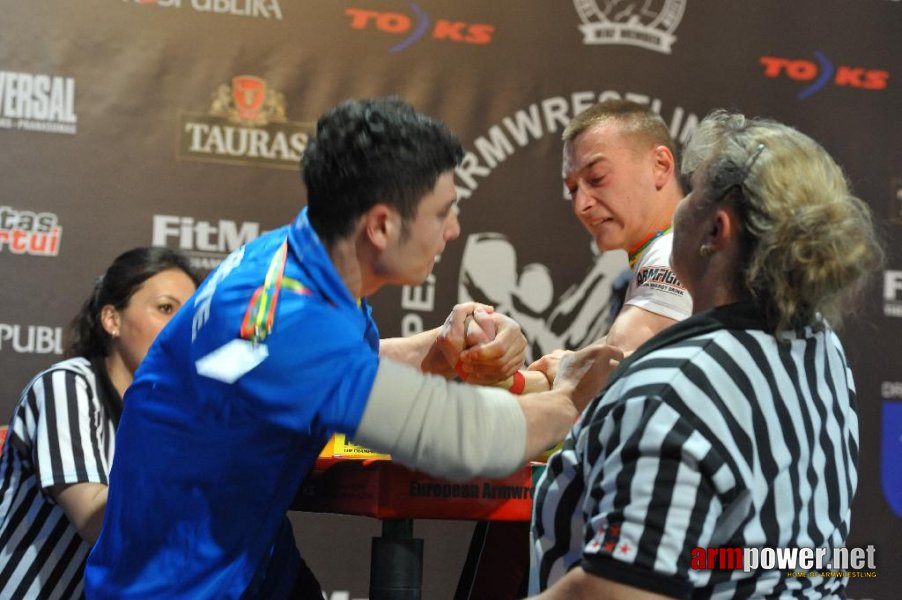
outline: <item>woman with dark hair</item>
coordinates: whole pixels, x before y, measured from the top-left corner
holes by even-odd
[[[70,326],[70,340],[65,359],[39,374],[26,386],[14,411],[0,460],[0,598],[73,598],[82,596],[84,561],[99,533],[106,503],[108,477],[115,446],[115,433],[122,408],[122,397],[155,337],[195,290],[199,280],[182,254],[165,248],[135,248],[120,255],[97,281],[93,291]]]

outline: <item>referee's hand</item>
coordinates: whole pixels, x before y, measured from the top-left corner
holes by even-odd
[[[577,351],[564,353],[560,360],[554,382],[553,389],[568,393],[577,410],[581,412],[602,389],[606,384],[612,371],[624,357],[624,352],[619,348],[603,343],[595,343]]]

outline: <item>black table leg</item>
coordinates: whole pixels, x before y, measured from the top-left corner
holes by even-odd
[[[371,549],[370,600],[421,600],[422,582],[423,540],[412,537],[413,519],[398,519],[382,521],[382,537],[373,537]]]

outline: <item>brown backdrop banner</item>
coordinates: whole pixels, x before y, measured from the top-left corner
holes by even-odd
[[[89,293],[95,278],[119,252],[139,244],[181,248],[206,272],[231,250],[292,218],[306,200],[297,170],[316,116],[344,98],[396,94],[449,124],[468,150],[457,176],[463,233],[447,250],[426,283],[418,288],[386,289],[372,300],[384,335],[408,334],[437,325],[456,301],[472,298],[490,302],[522,322],[534,355],[584,343],[602,329],[611,281],[626,265],[622,253],[598,254],[570,211],[560,180],[561,131],[570,117],[601,98],[622,97],[649,104],[664,117],[674,138],[683,142],[706,112],[719,106],[775,118],[811,134],[843,165],[858,195],[870,203],[889,246],[885,271],[876,274],[860,312],[849,318],[843,335],[857,379],[861,435],[860,480],[849,546],[876,547],[877,577],[850,581],[853,598],[894,598],[902,582],[893,564],[902,530],[902,299],[902,138],[899,129],[902,5],[898,0],[720,0],[649,0],[624,4],[602,0],[487,2],[476,0],[80,0],[0,0],[0,413],[7,420],[22,388],[37,371],[62,357],[64,328]],[[379,524],[366,519],[295,515],[299,541],[332,600],[366,597],[368,572],[347,566],[366,555]],[[425,598],[451,598],[471,527],[433,521],[418,532],[427,536]]]

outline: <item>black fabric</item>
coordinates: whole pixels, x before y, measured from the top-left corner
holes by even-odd
[[[320,584],[315,576],[301,556],[297,578],[293,589],[288,600],[320,600],[323,596],[323,592]]]
[[[104,408],[110,416],[115,428],[117,429],[122,412],[123,402],[119,393],[113,385],[109,377],[104,358],[101,356],[97,356],[90,359],[91,368],[95,375],[97,380],[97,393],[101,403]]]
[[[525,597],[528,592],[529,568],[529,537],[530,523],[521,521],[479,521],[476,525],[470,544],[465,564],[454,596],[455,600],[512,600]]]

